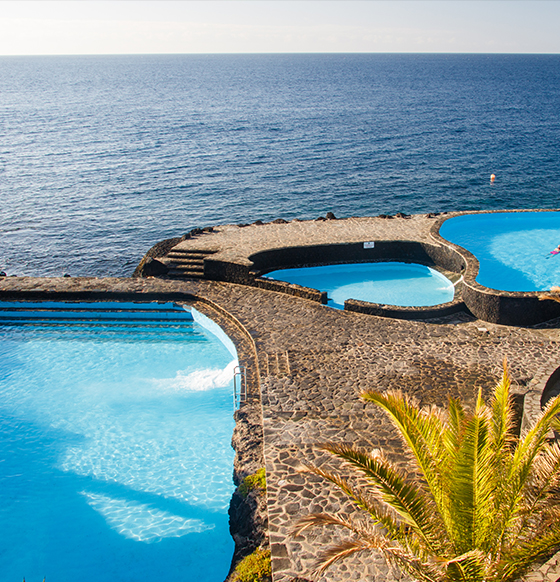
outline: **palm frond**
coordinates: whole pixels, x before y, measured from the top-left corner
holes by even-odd
[[[510,449],[515,441],[513,433],[513,409],[510,395],[511,383],[507,368],[507,359],[504,357],[503,368],[503,374],[500,382],[496,385],[491,403],[492,415],[492,433],[495,449],[497,454],[502,454]]]
[[[486,576],[485,557],[484,553],[479,550],[472,550],[445,562],[446,572],[446,577],[449,582],[481,582],[485,580]]]
[[[371,456],[356,450],[346,445],[331,444],[324,447],[330,452],[349,463],[360,471],[379,491],[384,502],[391,506],[425,543],[432,551],[441,550],[442,543],[445,538],[445,530],[442,523],[434,520],[434,516],[438,516],[437,509],[430,495],[425,492],[421,486],[413,481],[407,481],[392,465],[388,460],[380,456]]]
[[[341,541],[333,544],[320,553],[313,566],[315,576],[319,575],[335,563],[359,552],[377,550],[381,552],[388,562],[398,565],[417,575],[417,579],[429,582],[434,582],[442,576],[434,577],[439,571],[427,562],[422,562],[416,555],[406,551],[405,547],[378,530],[374,525],[361,523],[328,513],[316,513],[307,516],[299,520],[291,535],[299,535],[311,527],[336,526],[343,528],[354,534],[354,538]]]
[[[443,582],[442,570],[434,564],[421,559],[381,536],[367,534],[357,539],[345,540],[330,546],[319,555],[314,565],[314,575],[319,575],[335,563],[359,552],[376,550],[380,552],[388,563],[399,567],[410,574],[417,580],[423,582]]]
[[[443,479],[441,461],[445,455],[445,444],[444,440],[445,426],[440,415],[423,411],[412,404],[408,397],[397,391],[389,391],[383,394],[376,392],[364,392],[361,397],[367,401],[375,403],[385,411],[401,435],[413,454],[419,469],[425,478],[439,511],[443,516],[447,511],[443,490]]]
[[[399,515],[391,506],[384,504],[382,505],[376,494],[375,490],[369,491],[367,495],[362,489],[352,484],[346,479],[341,476],[312,465],[305,465],[305,471],[313,473],[324,478],[332,483],[347,495],[360,508],[367,512],[372,519],[374,524],[378,523],[387,530],[393,539],[401,539],[404,534]]]
[[[533,564],[540,559],[549,557],[560,545],[560,523],[557,519],[547,524],[547,528],[542,528],[533,532],[533,535],[524,540],[520,540],[510,548],[510,551],[502,557],[502,562],[499,567],[503,579],[514,580],[518,578],[528,571]]]
[[[459,448],[463,433],[464,428],[463,424],[465,416],[465,411],[460,401],[449,397],[448,412],[448,418],[447,429],[444,436],[444,442],[449,455],[454,455]]]
[[[451,502],[454,508],[453,516],[455,520],[455,535],[453,541],[457,552],[462,554],[483,544],[487,536],[487,530],[491,527],[494,514],[493,492],[495,488],[494,471],[492,464],[493,458],[488,413],[486,409],[479,403],[474,415],[465,424],[463,438],[455,459],[453,474],[449,476],[450,482],[449,487]]]
[[[516,520],[523,507],[519,502],[523,497],[523,492],[527,490],[532,478],[535,462],[537,458],[545,448],[547,444],[548,433],[554,418],[560,413],[560,395],[549,402],[532,429],[520,440],[514,452],[508,469],[507,482],[508,497],[507,502],[502,507],[502,512],[504,516],[504,523],[511,523]]]
[[[341,527],[347,529],[361,537],[363,537],[365,529],[363,525],[354,522],[339,515],[335,515],[327,512],[309,514],[304,517],[299,519],[294,527],[292,528],[291,535],[295,536],[299,536],[305,531],[313,527],[320,527],[332,525]],[[368,534],[373,532],[375,525],[373,524],[368,529]]]
[[[558,499],[560,482],[560,445],[557,443],[551,443],[535,459],[533,463],[530,480],[524,491],[525,503],[525,512],[530,515],[534,514],[542,505],[549,505],[551,499],[554,504],[558,503]]]
[[[527,471],[531,463],[536,456],[542,449],[548,437],[548,433],[556,416],[560,413],[560,394],[548,402],[534,426],[521,440],[516,451],[515,462],[519,464],[521,468]]]

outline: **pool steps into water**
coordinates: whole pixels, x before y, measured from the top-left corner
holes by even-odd
[[[1,302],[0,307],[0,324],[44,323],[57,324],[81,323],[111,325],[135,325],[139,323],[143,325],[171,324],[176,325],[193,325],[193,316],[189,311],[173,304],[123,304],[109,303],[105,304],[95,303],[69,303],[65,305],[50,302],[36,303]]]

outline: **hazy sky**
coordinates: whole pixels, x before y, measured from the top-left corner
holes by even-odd
[[[295,52],[481,52],[560,53],[560,0],[203,0],[0,0],[0,55],[56,54]]]

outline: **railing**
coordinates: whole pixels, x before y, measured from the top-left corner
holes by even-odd
[[[247,381],[246,368],[243,366],[236,366],[234,369],[234,388],[233,392],[234,406],[234,410],[237,410],[242,402],[246,402],[247,396]]]

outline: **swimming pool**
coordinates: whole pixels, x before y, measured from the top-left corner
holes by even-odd
[[[443,238],[468,250],[478,259],[480,266],[476,280],[479,284],[496,290],[524,292],[549,290],[552,286],[560,284],[560,254],[550,254],[560,243],[560,212],[553,212],[522,212],[477,214],[463,215],[448,219],[441,225],[439,233]]]
[[[361,263],[339,264],[314,267],[278,270],[267,273],[265,277],[328,292],[328,305],[337,309],[344,309],[345,299],[355,299],[373,303],[400,306],[433,306],[452,301],[454,297],[454,286],[447,278],[437,271],[424,265],[395,262],[381,262],[377,263]]]
[[[196,580],[203,582],[222,582],[228,572],[233,552],[227,513],[232,491],[233,454],[230,444],[234,423],[232,415],[232,374],[237,359],[234,346],[217,326],[196,312],[191,313],[171,304],[1,304],[0,309],[0,480],[1,547],[0,576],[1,580],[47,580],[65,582]]]

